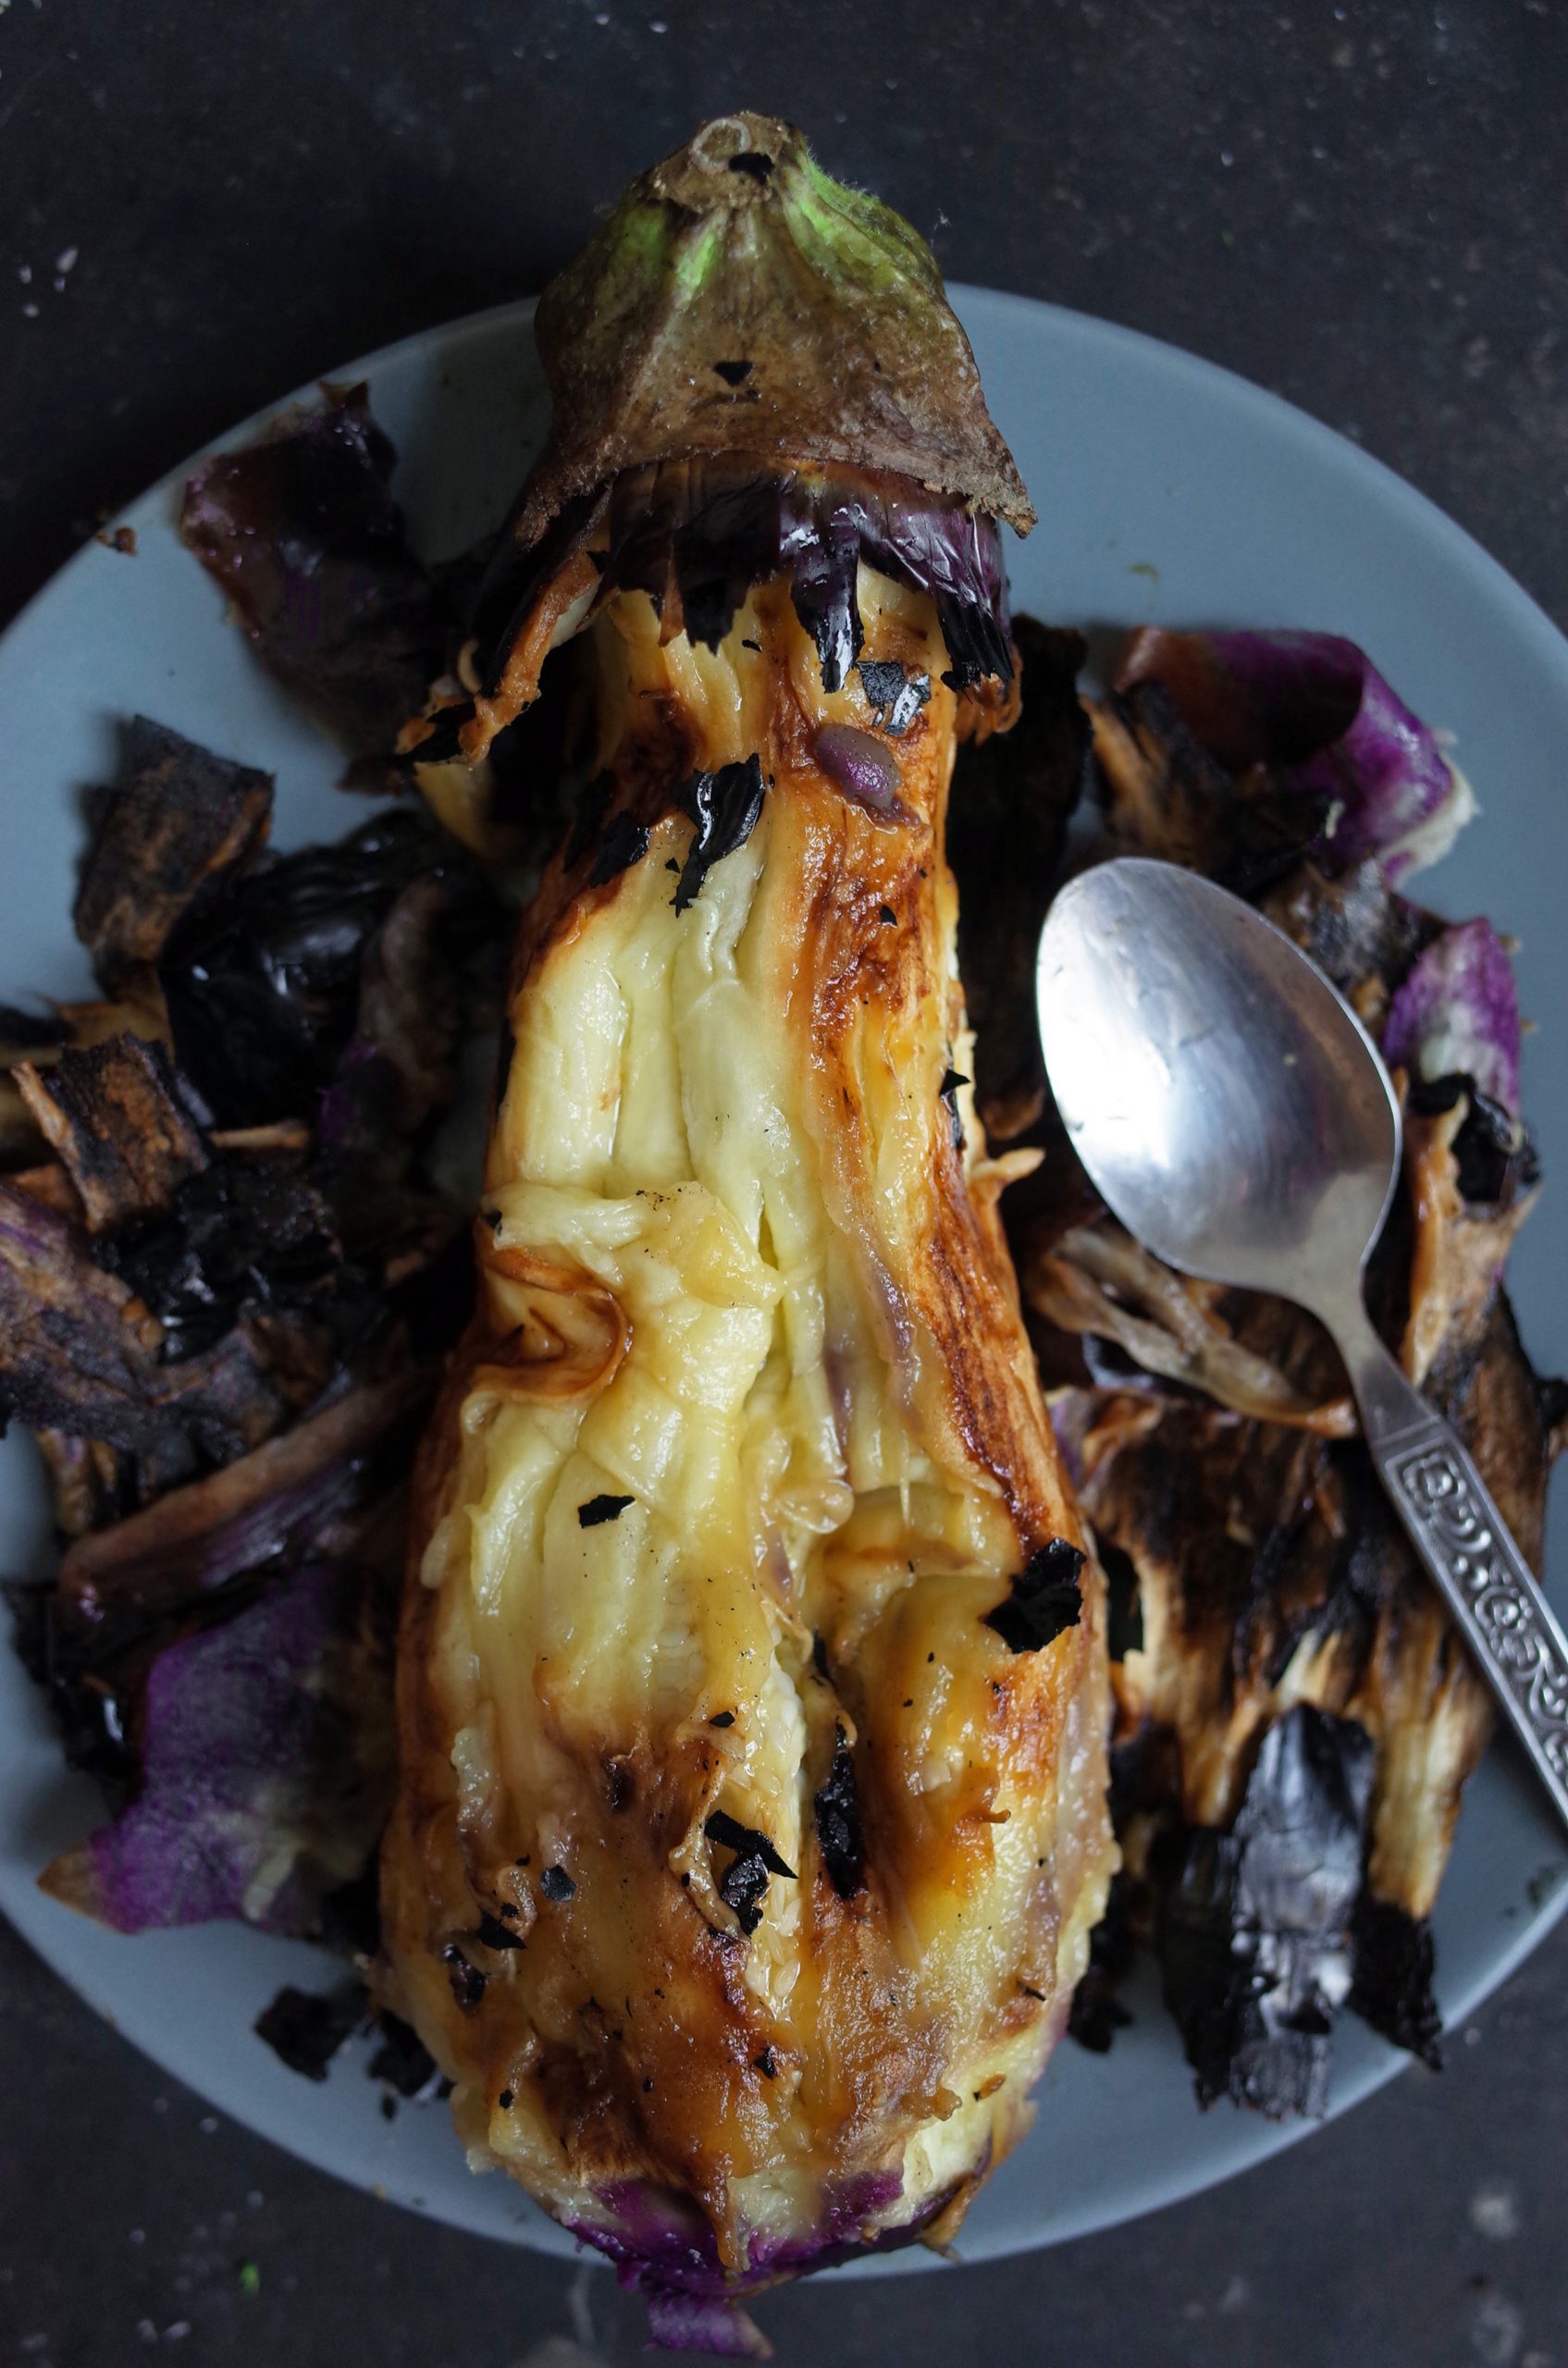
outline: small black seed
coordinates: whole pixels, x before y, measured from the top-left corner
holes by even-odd
[[[541,1889],[547,1898],[556,1903],[563,1903],[574,1896],[577,1886],[573,1878],[561,1866],[553,1865],[543,1869],[539,1881]]]

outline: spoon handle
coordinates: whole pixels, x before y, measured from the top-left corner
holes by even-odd
[[[1533,1761],[1564,1823],[1568,1825],[1568,1638],[1526,1563],[1474,1462],[1450,1425],[1414,1387],[1358,1308],[1358,1320],[1336,1327],[1361,1412],[1364,1437],[1382,1482],[1415,1548]]]

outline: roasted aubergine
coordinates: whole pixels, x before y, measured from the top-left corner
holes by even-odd
[[[574,820],[521,924],[476,1233],[479,1301],[420,1462],[399,1658],[400,1794],[383,1855],[384,1992],[454,2081],[453,2111],[475,2167],[499,2165],[642,2286],[665,2339],[745,2346],[736,2295],[848,2251],[945,2232],[1029,2119],[1028,2092],[1064,2023],[1111,1875],[1104,1588],[1049,1430],[996,1209],[1010,1166],[989,1158],[974,1110],[944,817],[957,740],[1006,728],[1017,702],[996,519],[1031,520],[929,252],[896,216],[827,179],[786,126],[746,116],[716,123],[636,185],[537,314],[556,428],[476,590],[468,641],[405,744],[434,801],[478,838],[488,796],[543,750],[580,783]]]

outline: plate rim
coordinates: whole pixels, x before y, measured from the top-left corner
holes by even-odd
[[[1142,365],[1174,374],[1201,397],[1215,390],[1261,417],[1306,452],[1364,477],[1428,546],[1482,583],[1535,659],[1557,673],[1568,698],[1568,639],[1536,598],[1467,529],[1387,462],[1288,399],[1217,362],[1123,323],[1020,293],[954,280],[947,291],[967,328],[982,314],[1029,324],[1025,336],[1045,332],[1060,344],[1136,356]],[[115,2012],[113,1972],[63,1971],[50,1952],[46,1897],[27,1884],[19,1889],[0,1866],[0,1914],[46,1967],[142,2055],[237,2123],[321,2173],[471,2236],[511,2241],[568,2260],[585,2250],[533,2206],[512,2233],[478,2228],[456,2210],[374,2181],[369,2166],[355,2171],[324,2161],[307,2134],[292,2137],[237,2068],[231,2080],[207,2078],[199,2089],[157,2036],[130,2036]],[[1190,2176],[1161,2174],[1129,2181],[1124,2199],[1111,2213],[1092,2208],[1020,2234],[1017,2229],[959,2242],[956,2256],[968,2265],[1074,2241],[1227,2184],[1335,2120],[1407,2070],[1413,2059],[1387,2046],[1332,2095],[1323,2123],[1253,2124],[1246,2154],[1219,2167],[1194,2156]],[[331,387],[350,387],[387,370],[527,326],[538,300],[514,299],[427,325],[264,402],[177,462],[114,512],[108,526],[149,508],[164,513],[199,462],[260,433],[285,413]],[[1559,1881],[1449,2002],[1444,2023],[1455,2028],[1499,1989],[1568,1912],[1568,1881]],[[40,585],[0,629],[0,651],[92,565],[100,538],[92,536]],[[936,2257],[916,2249],[844,2264],[832,2276],[904,2275],[941,2265]],[[302,1965],[324,1963],[309,1944],[298,1944]],[[1049,536],[1048,515],[1035,533]]]

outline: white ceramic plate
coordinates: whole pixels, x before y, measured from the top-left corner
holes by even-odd
[[[1374,461],[1278,401],[1196,359],[1096,321],[992,292],[957,291],[994,410],[1020,462],[1043,523],[1011,555],[1016,603],[1059,623],[1206,623],[1328,628],[1357,639],[1417,711],[1453,733],[1483,813],[1429,890],[1457,918],[1480,910],[1520,937],[1523,1004],[1545,1024],[1526,1048],[1525,1104],[1556,1189],[1524,1239],[1512,1273],[1526,1343],[1542,1369],[1568,1368],[1568,1267],[1555,1206],[1568,1166],[1568,946],[1560,910],[1568,867],[1568,647],[1522,591],[1457,527]],[[0,999],[86,993],[90,975],[68,922],[83,785],[113,775],[117,723],[137,709],[277,776],[279,843],[339,835],[364,812],[333,789],[336,756],[258,667],[173,527],[182,470],[129,509],[137,556],[89,544],[0,642]],[[406,2109],[389,2126],[354,2048],[319,2088],[287,2072],[251,2028],[281,1982],[325,1983],[336,1969],[310,1950],[227,1925],[127,1939],[99,1930],[36,1892],[37,1869],[95,1820],[93,1787],[64,1777],[40,1697],[0,1649],[0,1906],[54,1967],[136,2044],[234,2118],[341,2177],[466,2228],[564,2253],[572,2243],[502,2178],[471,2177],[442,2110]],[[1223,2106],[1200,2115],[1175,2032],[1145,1977],[1131,2026],[1104,2060],[1065,2043],[1047,2072],[1036,2130],[980,2196],[962,2232],[962,2255],[978,2261],[1116,2223],[1229,2175],[1303,2136]],[[516,486],[542,429],[544,408],[525,305],[429,331],[353,367],[402,455],[397,486],[427,555],[455,553],[494,519]],[[1439,2000],[1451,2025],[1506,1975],[1568,1901],[1564,1848],[1510,1749],[1497,1745],[1470,1788],[1437,1919]],[[50,1555],[46,1501],[29,1443],[19,1433],[0,1447],[0,1572],[43,1572]],[[1339,2030],[1331,2110],[1341,2111],[1393,2075],[1404,2060],[1347,2015]],[[1561,1534],[1548,1572],[1561,1601],[1568,1589]],[[918,2250],[871,2266],[920,2266]]]

